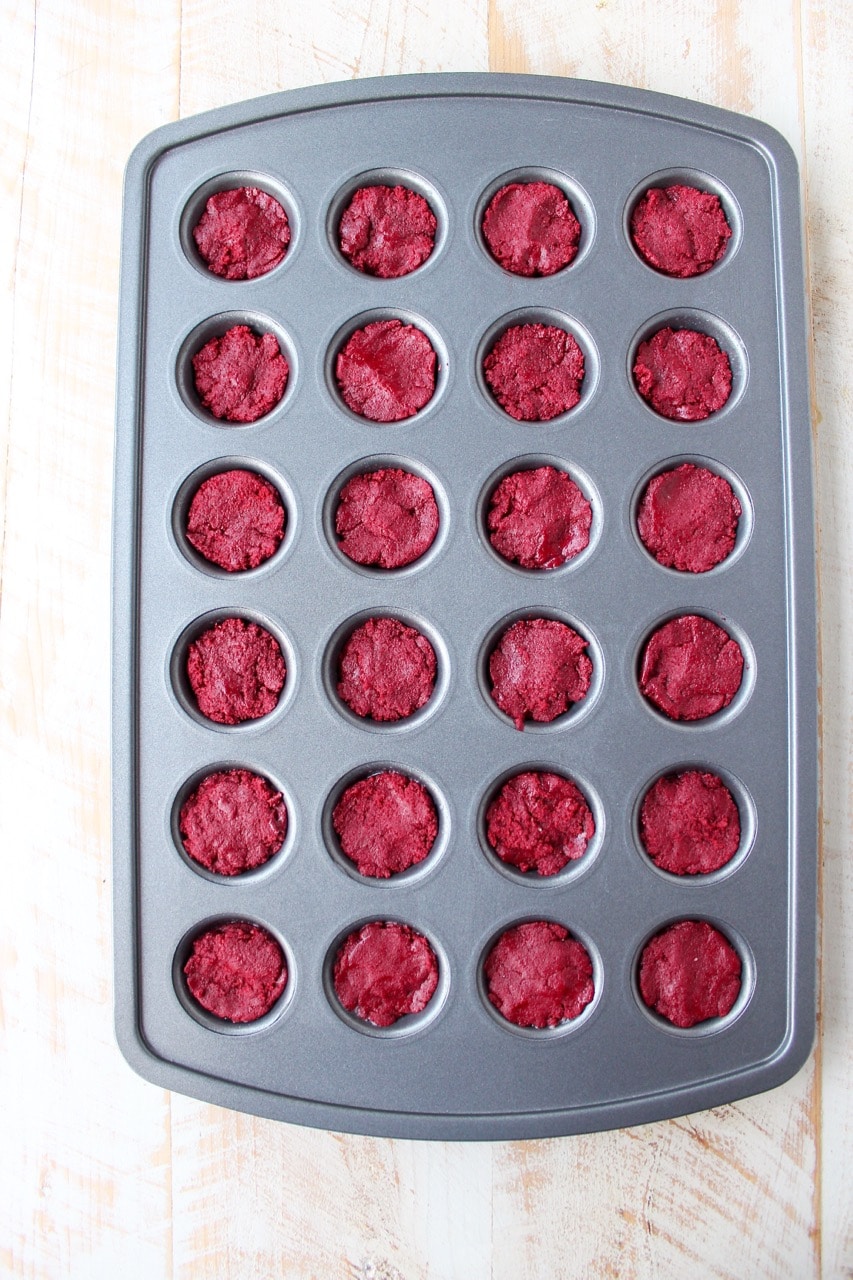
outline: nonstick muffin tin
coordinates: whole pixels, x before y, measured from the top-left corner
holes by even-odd
[[[806,1060],[814,1029],[816,834],[816,655],[809,407],[797,169],[788,145],[771,129],[747,118],[661,95],[565,79],[449,74],[355,82],[277,94],[170,125],[146,137],[130,159],[125,190],[115,501],[114,800],[116,1007],[119,1042],[130,1063],[149,1080],[212,1102],[298,1123],[371,1134],[475,1139],[556,1135],[648,1121],[732,1100],[783,1082]],[[562,923],[590,954],[596,995],[579,1018],[548,1030],[511,1027],[485,999],[482,964],[492,942],[508,926],[533,919]],[[264,774],[285,797],[290,823],[283,850],[257,871],[229,879],[200,871],[182,852],[176,822],[182,801],[208,772],[233,766]],[[728,477],[744,509],[733,553],[708,574],[678,573],[654,562],[636,536],[636,503],[651,475],[688,459]],[[513,873],[486,846],[483,813],[502,781],[527,767],[565,774],[583,790],[597,827],[586,855],[553,878]],[[431,791],[439,815],[439,837],[427,860],[390,881],[363,880],[336,847],[330,812],[344,785],[387,767],[413,775]],[[488,654],[508,622],[533,616],[565,620],[587,639],[595,670],[588,696],[563,717],[518,731],[489,698]],[[572,562],[545,572],[518,570],[494,554],[484,530],[489,495],[504,474],[548,462],[566,469],[593,504],[590,546]],[[677,877],[656,870],[638,842],[638,806],[656,777],[698,767],[723,777],[741,812],[742,846],[729,864],[709,876]],[[439,535],[422,559],[396,572],[358,568],[335,547],[334,498],[347,477],[382,466],[401,466],[430,480],[440,511]],[[382,1030],[348,1015],[335,1000],[330,972],[340,940],[368,920],[402,921],[428,936],[439,963],[438,989],[424,1011]],[[717,620],[741,645],[746,664],[740,692],[723,712],[693,724],[667,720],[638,691],[639,653],[650,631],[680,613]],[[736,947],[742,963],[742,991],[729,1015],[680,1031],[650,1012],[638,994],[637,959],[648,938],[678,919],[709,921]],[[355,718],[335,695],[337,654],[351,628],[370,616],[397,617],[431,639],[439,668],[434,696],[411,718],[387,725]],[[439,355],[435,396],[415,417],[382,426],[358,417],[343,405],[334,380],[335,355],[353,328],[384,317],[417,324]],[[200,717],[186,679],[187,645],[211,622],[233,616],[260,623],[279,639],[289,674],[273,713],[233,728]],[[239,464],[271,479],[287,507],[287,531],[278,553],[254,571],[229,574],[201,560],[184,538],[187,505],[203,477]],[[182,969],[194,936],[213,923],[256,922],[280,941],[290,972],[284,996],[259,1022],[235,1025],[205,1014],[187,990]],[[555,322],[576,336],[586,365],[579,405],[546,423],[514,421],[496,405],[481,374],[484,355],[510,323]],[[487,200],[503,182],[541,179],[563,187],[583,228],[576,260],[549,278],[510,276],[486,253],[480,226]],[[336,249],[336,221],[351,191],[374,182],[400,183],[425,195],[438,221],[435,250],[420,269],[384,281],[353,271]],[[628,236],[631,207],[647,188],[678,182],[718,193],[733,233],[722,262],[695,279],[669,279],[642,263]],[[729,356],[734,384],[726,406],[702,422],[667,421],[639,399],[631,374],[637,344],[664,324],[712,333]],[[191,355],[236,322],[277,334],[291,371],[281,404],[250,426],[217,421],[198,404],[191,376]],[[283,263],[257,280],[225,281],[205,270],[190,235],[210,193],[242,184],[270,191],[286,208],[293,237]]]

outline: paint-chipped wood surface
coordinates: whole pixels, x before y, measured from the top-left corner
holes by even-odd
[[[0,768],[3,884],[0,893],[0,1073],[0,1275],[15,1277],[146,1280],[293,1277],[298,1280],[593,1280],[606,1277],[773,1279],[853,1276],[853,961],[851,634],[853,607],[853,473],[850,207],[851,7],[825,0],[479,0],[0,0],[0,247],[4,279],[0,335],[2,544]],[[789,1085],[755,1099],[667,1123],[583,1138],[504,1144],[431,1144],[338,1136],[252,1119],[160,1091],[136,1078],[117,1053],[111,1030],[108,756],[109,554],[113,392],[121,173],[129,151],[142,134],[179,116],[277,89],[356,76],[425,71],[490,69],[572,75],[653,88],[756,114],[780,129],[801,157],[814,329],[814,392],[821,577],[823,729],[822,1017],[813,1060]]]

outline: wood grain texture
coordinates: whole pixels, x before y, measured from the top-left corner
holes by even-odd
[[[850,628],[853,617],[853,447],[850,442],[851,268],[846,212],[853,190],[840,165],[849,137],[850,9],[797,0],[540,0],[535,10],[518,0],[248,0],[239,7],[225,0],[0,0],[3,164],[0,168],[0,246],[4,274],[0,390],[8,396],[0,458],[4,513],[0,615],[0,818],[10,891],[0,894],[0,1075],[6,1104],[0,1122],[0,1274],[28,1278],[383,1280],[598,1280],[605,1277],[829,1280],[853,1275],[850,939],[853,879],[848,850],[853,815]],[[256,1119],[169,1095],[137,1080],[119,1057],[111,1032],[108,789],[109,544],[115,323],[121,169],[134,143],[159,123],[259,93],[354,76],[486,68],[581,76],[649,87],[757,114],[781,130],[803,158],[815,331],[815,382],[822,581],[824,728],[824,1003],[818,1055],[790,1084],[758,1098],[671,1122],[587,1137],[489,1145],[402,1142],[327,1134]]]

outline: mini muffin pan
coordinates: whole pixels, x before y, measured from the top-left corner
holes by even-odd
[[[747,118],[657,94],[562,79],[449,74],[364,81],[293,91],[215,111],[153,132],[133,154],[126,178],[118,387],[114,570],[114,798],[116,1008],[119,1043],[130,1062],[148,1080],[219,1104],[307,1125],[382,1135],[477,1139],[557,1135],[649,1121],[729,1101],[783,1082],[806,1060],[814,1030],[816,838],[816,648],[809,405],[797,170],[790,148],[772,129]],[[510,1026],[486,1000],[482,962],[504,929],[527,920],[554,920],[584,944],[592,960],[595,996],[578,1019],[544,1030]],[[178,809],[200,777],[228,766],[258,771],[284,794],[290,819],[285,847],[262,868],[228,880],[195,867],[179,847]],[[690,459],[731,481],[744,510],[733,554],[708,574],[680,573],[657,565],[636,536],[636,507],[648,477]],[[507,777],[533,767],[573,778],[591,805],[597,830],[584,857],[550,879],[498,864],[485,842],[484,809]],[[432,854],[398,878],[366,881],[344,862],[329,817],[344,785],[385,768],[412,774],[432,792],[440,825]],[[562,619],[586,637],[595,669],[588,697],[554,722],[515,728],[489,697],[488,652],[510,621],[536,617]],[[730,864],[707,877],[663,875],[641,850],[637,810],[655,778],[691,767],[720,774],[741,809],[742,845]],[[638,659],[647,636],[669,617],[696,613],[715,620],[740,642],[747,663],[740,692],[726,709],[703,721],[677,724],[654,710],[638,691]],[[523,571],[493,553],[485,528],[489,494],[508,472],[547,463],[567,470],[594,505],[589,549],[554,571]],[[439,987],[424,1011],[381,1030],[346,1013],[333,995],[332,962],[342,939],[369,920],[402,921],[428,937],[439,963]],[[335,495],[353,473],[405,467],[432,483],[440,512],[440,532],[422,560],[393,572],[355,566],[334,546]],[[742,990],[729,1015],[680,1031],[652,1013],[638,995],[638,957],[649,938],[677,919],[709,921],[741,954]],[[356,624],[374,616],[396,617],[430,637],[439,665],[434,697],[411,718],[387,725],[358,719],[336,696],[336,655]],[[231,615],[260,623],[279,640],[288,669],[284,693],[272,715],[233,728],[200,716],[186,678],[187,645],[211,623]],[[390,317],[417,324],[438,354],[437,391],[422,412],[395,424],[373,424],[346,409],[334,381],[335,356],[355,327]],[[254,921],[280,941],[290,972],[284,996],[259,1022],[233,1025],[205,1013],[188,992],[182,970],[194,936],[213,923]],[[232,575],[206,563],[184,538],[185,511],[201,479],[238,465],[255,470],[277,486],[288,513],[283,545],[258,569]],[[482,357],[508,325],[533,321],[563,325],[583,348],[586,371],[578,406],[548,422],[516,422],[499,408],[482,376]],[[504,181],[550,180],[566,192],[583,227],[576,260],[549,278],[513,277],[487,255],[479,225],[488,199]],[[354,189],[373,182],[402,183],[426,196],[438,222],[434,252],[416,272],[388,281],[357,273],[336,250],[336,219]],[[702,276],[673,280],[645,266],[629,241],[630,210],[648,186],[687,182],[719,194],[733,233],[723,260]],[[728,404],[702,422],[674,422],[656,415],[636,392],[631,373],[638,342],[665,323],[710,332],[729,355],[734,381]],[[284,399],[257,423],[231,426],[201,409],[192,380],[192,354],[236,322],[276,334],[291,368]],[[205,269],[190,234],[210,193],[248,183],[271,192],[286,208],[293,237],[283,263],[256,280],[224,281]]]

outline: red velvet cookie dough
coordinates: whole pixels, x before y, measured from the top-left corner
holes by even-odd
[[[633,371],[638,391],[656,412],[669,419],[687,421],[703,420],[724,406],[731,392],[732,376],[729,358],[711,335],[689,329],[674,330],[667,326],[639,345]]]
[[[371,323],[353,333],[336,359],[336,379],[344,402],[355,413],[372,421],[384,423],[399,421],[411,417],[426,405],[435,393],[436,354],[427,336],[415,326],[395,318]]]
[[[579,402],[581,385],[584,375],[584,358],[582,350],[571,334],[558,327],[536,323],[509,327],[495,343],[483,362],[484,377],[496,399],[505,412],[518,421],[547,421],[571,409]]]
[[[722,627],[701,615],[682,615],[671,620],[656,630],[646,643],[641,662],[640,687],[643,694],[672,720],[694,721],[706,718],[728,706],[740,688],[744,663],[743,655],[739,645]]]
[[[524,872],[534,871],[543,876],[554,875],[570,862],[583,856],[595,832],[595,824],[591,810],[579,788],[570,780],[552,773],[533,771],[517,774],[506,782],[486,811],[486,833],[489,844],[500,859]]]
[[[426,788],[414,778],[389,770],[356,782],[344,791],[333,812],[332,821],[343,852],[356,866],[361,875],[386,879],[426,859],[437,837],[438,823],[434,804]]]
[[[378,721],[396,721],[412,714],[428,701],[434,689],[437,666],[435,653],[428,639],[415,629],[389,617],[375,617],[368,620],[353,631],[341,650],[337,693],[356,715]]]
[[[436,219],[424,196],[403,186],[376,185],[357,189],[342,216],[339,227],[339,246],[342,253],[358,271],[381,278],[397,278],[412,272],[425,262],[435,246]]]
[[[254,279],[269,272],[284,259],[291,237],[287,214],[279,202],[266,192],[254,187],[241,187],[216,193],[208,199],[203,213],[192,234],[200,255],[211,272],[228,280]]]
[[[187,515],[186,536],[191,545],[207,560],[231,572],[256,568],[274,554],[284,537],[285,512],[277,491],[269,481],[251,471],[236,469],[215,474],[202,482],[191,501]]]
[[[183,969],[190,993],[202,1007],[219,1018],[236,1023],[247,1023],[259,1019],[269,1011],[284,991],[288,978],[287,966],[280,946],[270,934],[259,926],[243,921],[220,925],[198,936],[193,942],[190,956]]]
[[[677,1027],[688,1028],[712,1018],[725,1016],[733,1006],[741,989],[741,963],[737,952],[720,932],[705,922],[684,920],[666,929],[651,939],[644,949],[640,960],[639,981],[641,994],[645,1004]]]
[[[438,983],[438,961],[427,939],[409,926],[393,922],[373,921],[348,936],[338,951],[334,964],[333,977],[334,989],[343,1007],[360,1018],[380,1027],[390,1026],[402,1017],[421,1012],[432,998]]]
[[[676,875],[696,875],[714,872],[730,861],[739,848],[741,833],[739,812],[730,791],[716,774],[690,769],[678,775],[660,777],[645,794],[640,811],[640,833],[643,846],[651,859],[661,869]]]
[[[288,814],[282,796],[261,776],[243,768],[213,773],[205,777],[180,808],[179,826],[183,847],[191,858],[209,871],[226,876],[238,875],[264,864],[282,847],[287,832]]]
[[[687,278],[702,274],[713,266],[724,256],[731,233],[720,199],[715,194],[684,185],[677,184],[664,188],[650,188],[636,205],[631,218],[631,237],[637,251],[648,265],[669,276]]]
[[[568,265],[577,254],[580,232],[580,225],[564,193],[553,184],[537,181],[526,183],[511,183],[501,188],[490,201],[483,218],[482,231],[492,256],[508,272],[526,277],[551,275]]]
[[[730,554],[735,544],[739,519],[742,513],[741,505],[727,480],[723,477],[691,463],[684,464],[653,477],[643,494],[638,511],[637,526],[641,541],[661,565],[698,574],[712,569]]]
[[[283,397],[289,377],[289,366],[273,333],[255,334],[247,325],[236,325],[220,336],[210,339],[192,358],[196,389],[202,404],[214,417],[232,422],[251,423],[270,412]]]
[[[188,648],[187,674],[201,713],[216,723],[234,725],[269,714],[276,706],[286,678],[286,668],[279,644],[271,634],[259,625],[232,616],[216,624],[201,634]]]
[[[525,719],[549,723],[587,695],[594,665],[586,652],[589,643],[569,626],[554,619],[535,618],[515,622],[504,632],[489,659],[489,671],[493,686],[491,696],[499,708],[513,719],[517,729],[523,730]]]
[[[488,999],[507,1020],[520,1027],[547,1028],[578,1017],[594,996],[592,962],[586,949],[562,925],[547,921],[534,921],[513,927],[502,934],[486,958],[484,972]]]
[[[568,474],[549,466],[511,473],[499,483],[490,500],[487,522],[491,544],[501,556],[527,569],[549,569],[558,567],[584,550],[588,544],[592,517],[591,504]]]
[[[436,536],[439,525],[439,514],[432,487],[422,477],[399,469],[381,469],[352,477],[342,489],[335,519],[335,525],[340,550],[357,564],[393,569],[410,564],[426,552]]]

